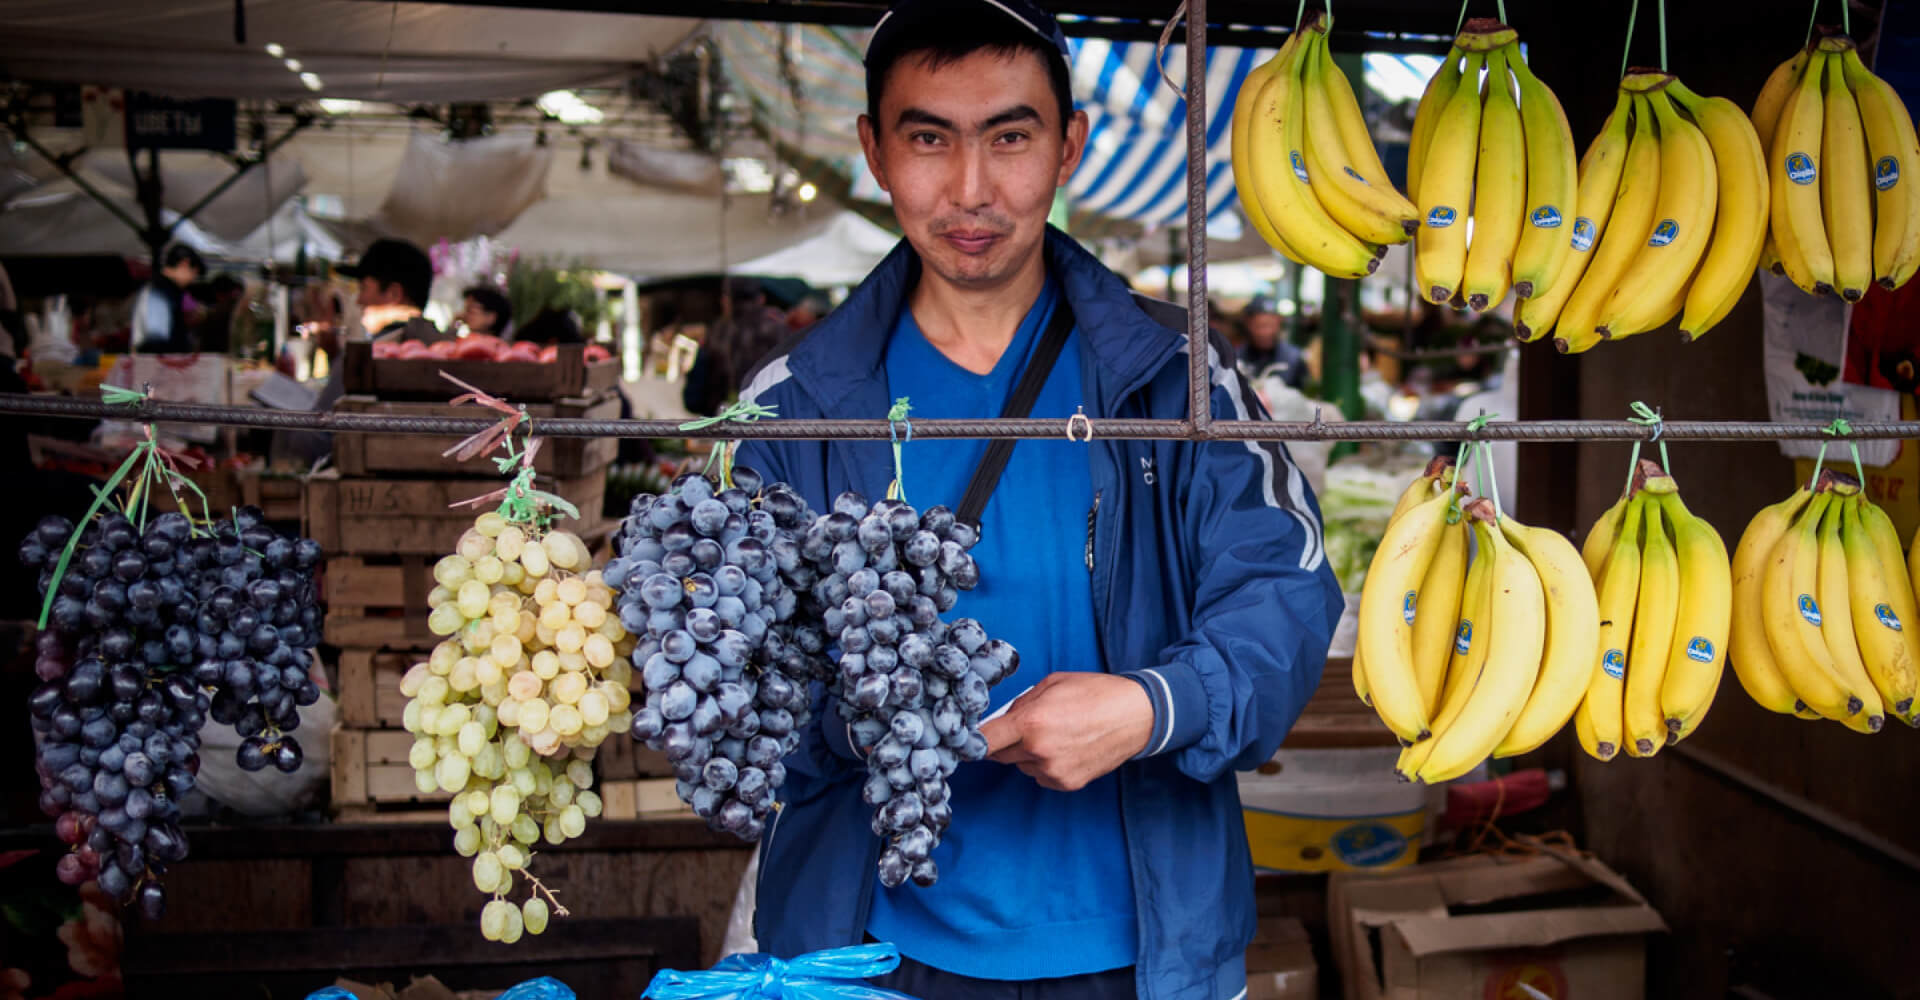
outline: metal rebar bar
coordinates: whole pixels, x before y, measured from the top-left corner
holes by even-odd
[[[1207,0],[1186,0],[1186,60],[1185,105],[1187,158],[1187,261],[1189,421],[1195,431],[1204,435],[1211,422],[1211,384],[1209,358],[1210,325],[1208,316],[1206,227],[1208,212],[1206,52]]]
[[[1530,442],[1641,441],[1654,439],[1655,428],[1627,420],[1494,421],[1475,433],[1465,421],[1380,422],[1376,421],[1217,421],[1198,429],[1181,420],[1077,419],[1070,422],[1078,437],[1090,426],[1093,437],[1126,440],[1264,440],[1314,442],[1414,441],[1526,441]],[[0,393],[0,415],[196,424],[287,430],[465,437],[497,423],[494,417],[441,417],[275,410],[253,407],[156,402],[113,404],[71,397]],[[545,437],[829,440],[889,438],[893,427],[885,420],[772,419],[685,430],[677,420],[536,419],[534,433]],[[1664,440],[1717,441],[1821,440],[1830,438],[1825,424],[1740,421],[1667,421],[1657,433]],[[1061,419],[932,419],[912,421],[916,438],[1039,439],[1067,437],[1070,421]],[[1920,439],[1920,422],[1853,423],[1848,440]]]

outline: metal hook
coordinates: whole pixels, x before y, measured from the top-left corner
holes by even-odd
[[[1175,84],[1166,68],[1164,57],[1167,49],[1171,43],[1173,32],[1185,17],[1187,7],[1186,0],[1182,1],[1167,22],[1157,45],[1154,58],[1156,70],[1164,83],[1182,100],[1186,100],[1187,92],[1183,86]]]
[[[1078,407],[1076,413],[1068,419],[1066,434],[1068,440],[1083,443],[1088,443],[1092,441],[1094,436],[1094,430],[1090,419],[1084,413],[1084,407]],[[1084,432],[1084,438],[1075,438],[1075,427],[1081,428]]]

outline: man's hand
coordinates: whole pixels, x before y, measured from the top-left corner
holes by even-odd
[[[1048,789],[1073,792],[1113,770],[1145,748],[1154,726],[1153,707],[1144,689],[1133,680],[1104,673],[1068,671],[1051,673],[1014,701],[1003,715],[982,725],[991,760],[1014,765]]]

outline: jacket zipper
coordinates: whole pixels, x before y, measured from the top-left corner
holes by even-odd
[[[1085,564],[1089,575],[1093,573],[1095,566],[1095,541],[1098,513],[1103,491],[1096,490],[1092,505],[1087,516],[1087,527],[1085,547]]]

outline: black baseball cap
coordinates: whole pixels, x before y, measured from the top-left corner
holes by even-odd
[[[887,51],[921,22],[949,19],[956,14],[983,14],[1008,18],[1039,38],[1043,44],[1057,50],[1066,66],[1071,70],[1072,56],[1066,37],[1053,16],[1027,0],[898,0],[875,26],[868,45],[865,61],[870,67],[873,55]]]
[[[400,239],[384,238],[373,242],[354,264],[337,267],[337,272],[351,278],[370,277],[387,284],[399,283],[415,306],[425,306],[434,278],[433,266],[426,253],[412,243]]]

